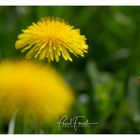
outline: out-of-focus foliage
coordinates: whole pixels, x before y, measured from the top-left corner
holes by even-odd
[[[77,28],[81,28],[81,34],[86,35],[89,47],[89,51],[85,58],[73,58],[75,62],[66,62],[62,60],[60,63],[52,63],[53,66],[60,72],[75,91],[77,98],[74,109],[72,111],[71,116],[78,115],[86,116],[90,122],[98,122],[98,124],[85,128],[79,128],[76,132],[71,128],[65,128],[58,130],[57,125],[50,129],[43,130],[37,132],[50,133],[121,133],[140,133],[140,86],[137,82],[137,78],[140,74],[140,64],[139,60],[140,56],[140,7],[70,7],[64,6],[66,7],[0,7],[0,61],[7,58],[24,58],[23,54],[16,50],[14,44],[21,29],[25,28],[33,22],[38,21],[41,17],[48,16],[55,16],[63,18]],[[35,133],[30,130],[26,130],[25,133]]]

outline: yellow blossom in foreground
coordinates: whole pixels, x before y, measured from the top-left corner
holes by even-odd
[[[87,45],[85,41],[86,41],[86,37],[84,35],[80,35],[80,30],[78,29],[74,29],[74,27],[66,23],[62,20],[58,18],[51,18],[47,17],[49,18],[43,18],[39,21],[36,23],[34,23],[26,29],[22,30],[22,33],[18,36],[18,40],[17,40],[15,45],[16,47],[16,49],[21,49],[21,52],[26,52],[27,50],[26,57],[27,59],[31,59],[33,56],[35,59],[37,58],[41,59],[39,60],[48,59],[48,62],[56,60],[58,62],[60,59],[61,54],[65,60],[73,61],[70,55],[70,53],[71,53],[78,57],[79,56],[80,56],[84,57],[84,53],[87,53],[88,46]]]
[[[0,120],[4,119],[9,120],[12,118],[13,114],[17,113],[16,114],[16,118],[18,118],[22,121],[35,122],[49,122],[56,121],[60,116],[66,114],[70,108],[72,104],[74,98],[73,94],[71,90],[68,86],[63,80],[51,67],[47,66],[39,65],[29,62],[24,61],[14,62],[9,62],[7,61],[0,64]]]

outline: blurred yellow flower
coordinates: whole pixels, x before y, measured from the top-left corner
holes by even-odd
[[[66,23],[61,19],[57,18],[53,18],[47,17],[49,18],[42,18],[40,22],[34,23],[26,29],[22,30],[22,33],[18,36],[18,40],[17,40],[15,45],[16,47],[16,49],[21,49],[21,52],[25,52],[27,51],[26,57],[27,59],[31,59],[32,57],[37,58],[39,58],[41,60],[46,59],[44,58],[48,59],[48,62],[56,60],[58,63],[60,59],[61,54],[65,60],[73,61],[72,60],[72,59],[69,53],[69,52],[73,54],[78,57],[78,55],[84,57],[84,53],[87,53],[88,46],[85,41],[86,41],[86,37],[84,35],[80,35],[80,30],[78,29],[74,29],[74,27]]]
[[[69,87],[56,72],[50,67],[32,63],[31,62],[21,61],[17,62],[11,61],[6,61],[0,64],[0,120],[4,119],[8,120],[11,119],[12,115],[16,112],[16,118],[20,118],[21,121],[36,122],[52,122],[59,118],[59,116],[63,115],[68,112],[73,102],[74,98],[73,93]]]

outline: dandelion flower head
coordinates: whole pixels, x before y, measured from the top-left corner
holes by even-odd
[[[26,58],[29,59],[33,58],[41,60],[47,59],[49,63],[50,62],[56,60],[56,62],[59,62],[61,56],[66,60],[73,61],[70,55],[70,53],[75,55],[76,57],[80,56],[84,57],[84,53],[87,53],[88,46],[86,43],[86,38],[84,35],[80,35],[80,30],[76,29],[72,26],[68,24],[63,20],[58,18],[50,17],[42,18],[42,19],[36,23],[31,24],[27,29],[22,30],[22,33],[18,35],[18,40],[17,40],[15,45],[16,49],[21,49],[21,52],[26,52]]]
[[[36,122],[51,122],[56,120],[62,115],[69,112],[67,111],[69,110],[74,98],[73,93],[69,87],[62,79],[51,67],[47,66],[40,65],[29,62],[23,61],[17,62],[13,61],[6,61],[0,64],[0,120],[5,119],[9,120],[15,112],[17,112],[15,117],[20,118],[21,121]]]

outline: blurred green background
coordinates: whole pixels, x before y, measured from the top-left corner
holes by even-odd
[[[52,64],[61,74],[74,90],[76,95],[76,102],[74,107],[71,112],[71,116],[78,115],[83,115],[91,122],[97,122],[99,124],[84,128],[79,128],[76,132],[71,128],[65,128],[58,130],[56,125],[49,129],[44,130],[43,133],[88,133],[92,134],[111,133],[140,133],[140,84],[138,84],[138,78],[140,75],[140,64],[139,60],[140,56],[140,7],[89,7],[54,6],[52,7],[45,6],[31,7],[17,7],[0,7],[0,61],[9,58],[24,58],[24,54],[21,54],[20,51],[15,50],[14,45],[18,34],[21,33],[21,29],[25,28],[35,22],[37,22],[41,17],[48,16],[54,16],[63,18],[76,28],[80,28],[81,34],[86,35],[89,48],[88,54],[83,58],[77,58],[73,57],[74,61],[72,63],[61,60],[60,64],[53,62]],[[29,129],[26,133],[32,133]]]

